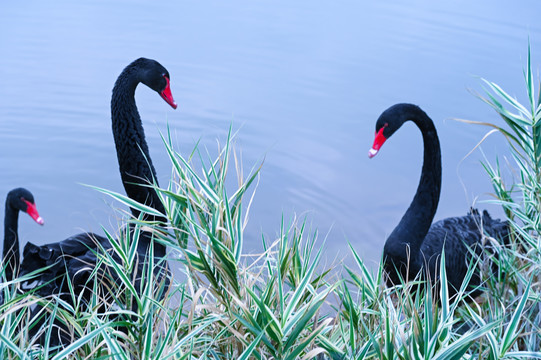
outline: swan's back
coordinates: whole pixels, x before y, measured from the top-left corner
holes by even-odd
[[[109,249],[110,245],[107,238],[91,233],[80,233],[60,242],[52,243],[39,246],[31,243],[27,243],[23,251],[23,259],[21,265],[21,276],[43,269],[30,281],[22,284],[23,290],[29,290],[37,286],[42,286],[38,291],[39,295],[46,296],[53,294],[59,295],[68,290],[63,285],[67,285],[62,279],[67,275],[76,287],[82,287],[86,286],[86,279],[78,279],[82,274],[81,270],[88,266],[88,261],[83,260],[89,257],[93,257],[95,265],[96,254],[101,246]],[[91,269],[86,272],[90,273]]]
[[[488,212],[484,211],[482,217],[475,208],[465,216],[447,218],[437,222],[432,225],[423,242],[420,251],[424,265],[428,270],[428,275],[432,280],[438,280],[440,259],[443,249],[445,249],[445,257],[446,271],[450,295],[454,294],[460,288],[465,277],[470,263],[476,261],[474,254],[481,256],[485,248],[492,249],[491,242],[486,237],[491,237],[501,242],[507,242],[509,235],[509,227],[507,222],[491,218]],[[469,284],[469,289],[474,288],[480,284],[479,272],[475,272]],[[479,292],[474,292],[471,296],[476,296]]]

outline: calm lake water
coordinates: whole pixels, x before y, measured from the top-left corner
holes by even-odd
[[[526,100],[522,73],[530,41],[536,73],[541,62],[541,3],[537,1],[384,1],[376,2],[342,1],[323,2],[305,1],[63,1],[4,2],[0,7],[0,169],[0,198],[14,187],[25,186],[33,192],[46,225],[41,229],[26,216],[20,217],[20,240],[41,243],[59,241],[81,230],[115,229],[117,223],[110,199],[80,184],[88,184],[123,192],[111,132],[109,102],[113,83],[123,67],[140,56],[156,59],[170,71],[172,92],[180,107],[175,112],[147,87],[139,86],[136,96],[154,164],[164,185],[171,168],[159,136],[169,122],[178,140],[178,150],[187,156],[198,141],[216,155],[216,141],[224,143],[230,125],[239,130],[235,146],[242,154],[245,171],[265,159],[246,234],[246,251],[255,252],[261,248],[261,233],[272,241],[279,230],[281,217],[304,216],[326,242],[328,261],[347,256],[347,239],[370,264],[378,261],[386,238],[410,203],[419,179],[422,157],[421,133],[410,122],[390,140],[376,158],[369,160],[366,153],[372,145],[375,121],[381,112],[396,102],[418,103],[435,121],[441,139],[444,171],[442,195],[436,219],[466,213],[473,201],[488,200],[491,186],[479,163],[483,156],[480,151],[461,161],[488,130],[449,120],[454,117],[498,122],[493,112],[467,90],[481,91],[479,76],[495,81],[521,100]],[[482,146],[488,159],[505,154],[506,144],[496,135]],[[476,204],[499,216],[503,213],[492,204]]]

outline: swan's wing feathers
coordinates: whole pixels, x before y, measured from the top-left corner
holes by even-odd
[[[99,249],[99,243],[106,247],[109,243],[107,238],[97,235],[93,233],[82,233],[73,236],[59,243],[59,246],[62,252],[62,253],[71,255],[76,256],[83,254],[89,251]]]
[[[469,265],[473,258],[473,253],[480,254],[482,250],[481,242],[482,238],[480,228],[479,213],[473,212],[468,215],[461,217],[457,217],[447,218],[437,222],[432,225],[422,245],[421,250],[429,269],[431,276],[435,278],[439,278],[439,270],[440,258],[443,247],[445,250],[445,260],[448,283],[457,289],[461,286]],[[474,279],[472,285],[478,281]]]
[[[432,249],[435,252],[441,253],[445,243],[446,256],[452,253],[463,253],[467,246],[471,246],[477,243],[481,240],[481,222],[479,216],[473,214],[460,217],[453,217],[444,219],[437,222],[432,225],[425,239],[421,248],[423,251]]]
[[[37,286],[45,284],[38,292],[45,295],[49,295],[54,293],[58,294],[62,291],[61,278],[67,274],[72,279],[80,278],[83,274],[82,270],[87,268],[92,269],[96,263],[96,253],[99,248],[99,244],[105,247],[109,244],[107,239],[98,235],[91,233],[82,233],[70,237],[60,242],[52,243],[40,246],[31,243],[27,243],[23,251],[23,259],[20,266],[20,272],[21,276],[34,272],[39,272],[36,276],[22,284],[23,290],[29,290]]]
[[[489,236],[507,243],[509,235],[509,224],[505,221],[494,219],[485,211],[481,214],[475,209],[471,209],[467,216],[447,218],[434,223],[431,227],[421,247],[422,252],[431,274],[435,278],[439,277],[439,269],[440,257],[443,247],[445,251],[445,259],[448,282],[457,289],[461,286],[471,261],[476,261],[474,254],[480,255],[485,248],[492,249],[491,242],[485,242],[485,237]],[[470,283],[473,286],[480,283],[479,274],[475,273]]]

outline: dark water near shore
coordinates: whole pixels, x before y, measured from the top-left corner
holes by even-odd
[[[110,125],[109,101],[113,83],[125,65],[141,56],[157,59],[170,71],[172,92],[180,107],[174,112],[154,93],[141,85],[136,95],[153,160],[163,184],[167,180],[170,166],[158,133],[169,123],[178,140],[178,150],[188,155],[197,141],[216,154],[216,140],[223,144],[230,125],[240,130],[236,142],[246,171],[265,157],[246,235],[247,252],[259,251],[262,232],[270,240],[278,233],[281,215],[305,217],[326,238],[328,260],[346,255],[348,239],[368,262],[378,262],[383,243],[414,196],[422,161],[421,136],[413,124],[408,124],[388,142],[378,156],[370,161],[366,154],[372,143],[375,120],[386,107],[398,102],[418,103],[434,120],[441,138],[444,174],[442,195],[436,219],[465,213],[472,202],[489,199],[490,184],[479,163],[483,156],[479,151],[462,161],[487,130],[449,120],[454,117],[498,122],[491,110],[473,96],[467,89],[481,90],[479,76],[495,81],[523,101],[526,97],[522,73],[530,40],[536,74],[541,60],[541,2],[467,1],[445,2],[395,0],[383,2],[334,1],[330,2],[297,1],[180,1],[6,2],[0,6],[0,198],[14,187],[25,186],[33,192],[46,225],[41,229],[25,216],[20,219],[21,242],[56,242],[81,230],[101,231],[99,227],[116,228],[116,219],[108,199],[80,183],[122,191]],[[482,146],[488,160],[505,153],[505,143],[495,135]],[[501,212],[491,204],[476,204],[500,216]]]

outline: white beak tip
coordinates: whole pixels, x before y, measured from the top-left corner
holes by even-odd
[[[371,148],[368,153],[368,157],[371,158],[375,156],[378,152],[378,150],[376,150],[372,148]]]

